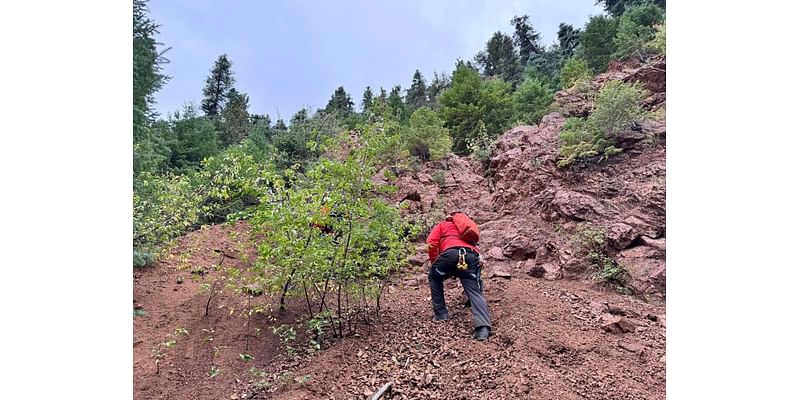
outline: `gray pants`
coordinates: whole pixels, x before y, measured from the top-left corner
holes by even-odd
[[[449,317],[445,302],[443,281],[449,277],[456,276],[460,279],[462,285],[470,302],[474,327],[478,328],[484,326],[491,328],[490,316],[487,304],[482,292],[482,282],[480,276],[480,268],[478,255],[470,251],[466,252],[465,259],[468,267],[465,271],[457,269],[459,248],[449,248],[440,254],[429,270],[428,279],[431,292],[431,298],[434,315],[440,318]]]

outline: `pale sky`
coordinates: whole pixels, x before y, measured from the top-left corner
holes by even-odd
[[[415,70],[419,68],[427,82],[431,80],[434,71],[451,73],[458,58],[469,60],[482,49],[492,33],[499,30],[511,35],[513,31],[510,21],[514,15],[529,14],[534,28],[541,34],[544,44],[555,42],[558,23],[565,22],[581,29],[590,16],[604,13],[594,0],[515,0],[511,1],[441,0],[370,1],[366,0],[329,1],[185,0],[150,0],[151,18],[161,25],[158,40],[171,48],[165,55],[170,61],[164,69],[172,78],[156,96],[156,110],[164,115],[180,108],[186,102],[200,103],[203,85],[216,58],[226,52],[233,65],[237,89],[250,95],[250,113],[269,114],[273,122],[280,116],[286,120],[302,107],[323,108],[337,86],[343,86],[359,108],[363,91],[368,84],[376,95],[382,85],[387,91],[399,83],[405,94]]]

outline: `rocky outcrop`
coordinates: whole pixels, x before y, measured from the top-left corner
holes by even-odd
[[[647,121],[621,135],[624,152],[603,163],[587,163],[567,168],[557,168],[559,133],[567,117],[581,114],[594,106],[585,97],[566,91],[556,95],[556,103],[571,104],[571,111],[547,114],[538,126],[516,126],[499,137],[489,158],[485,164],[471,158],[452,155],[442,161],[426,165],[419,171],[399,177],[393,183],[400,189],[393,196],[394,201],[405,204],[404,211],[427,221],[432,226],[452,210],[467,211],[480,226],[484,259],[497,271],[514,275],[525,274],[542,279],[587,278],[591,271],[591,264],[577,239],[580,231],[588,227],[602,234],[602,252],[630,271],[634,291],[653,299],[665,299],[666,283],[666,148],[657,141],[647,139],[667,137],[664,121]],[[645,66],[630,62],[612,64],[607,72],[598,76],[590,85],[597,88],[613,79],[641,82],[651,93],[650,100],[661,95],[653,104],[658,106],[664,103],[666,60],[660,59]],[[389,183],[380,172],[378,180]],[[422,259],[413,259],[418,265]]]

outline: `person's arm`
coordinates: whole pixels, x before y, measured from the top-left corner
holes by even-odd
[[[431,264],[435,261],[439,254],[439,244],[441,237],[441,224],[437,224],[430,233],[427,238],[428,248],[428,253]]]

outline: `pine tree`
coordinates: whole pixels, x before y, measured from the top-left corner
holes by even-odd
[[[250,124],[254,126],[258,125],[263,126],[267,128],[269,128],[271,124],[271,120],[269,115],[267,114],[250,114]]]
[[[530,24],[528,15],[524,15],[522,16],[515,16],[511,21],[511,23],[514,28],[514,42],[519,48],[519,56],[522,66],[526,65],[531,55],[538,54],[544,51],[544,50],[540,43],[540,34],[536,32]]]
[[[183,172],[196,169],[200,166],[202,160],[219,152],[218,136],[214,124],[206,118],[197,115],[193,105],[188,104],[183,107],[183,113],[177,111],[170,117],[169,124],[173,139],[173,149],[170,162],[171,166]]]
[[[353,113],[353,108],[354,104],[350,96],[346,92],[344,88],[340,85],[335,91],[324,110],[325,112],[339,116],[341,118],[345,118],[349,116]]]
[[[426,83],[419,70],[416,70],[413,76],[411,87],[407,91],[405,100],[408,111],[410,113],[419,108],[427,105],[428,104]]]
[[[602,15],[592,17],[585,26],[583,32],[580,37],[580,56],[587,61],[590,68],[596,73],[603,72],[608,68],[608,64],[615,50],[614,39],[617,32],[618,19],[612,19]]]
[[[287,131],[288,129],[287,125],[285,124],[284,120],[279,118],[273,128],[274,130],[279,131]]]
[[[133,113],[134,139],[138,140],[149,121],[155,117],[151,107],[154,101],[153,95],[168,81],[169,77],[162,73],[161,65],[167,61],[157,49],[158,44],[155,40],[155,35],[159,26],[152,20],[148,18],[147,0],[134,0],[133,25]]]
[[[298,126],[307,122],[308,118],[308,114],[307,110],[304,108],[294,114],[290,120],[290,126],[294,127]]]
[[[225,54],[219,56],[206,80],[206,85],[203,90],[203,99],[201,104],[201,108],[205,115],[215,120],[218,120],[227,100],[227,96],[236,81],[233,77],[232,64]]]
[[[373,102],[373,94],[371,90],[370,86],[367,86],[363,93],[361,106],[362,112],[366,112],[371,109]]]
[[[231,88],[226,96],[228,100],[222,112],[223,121],[222,124],[222,139],[223,145],[228,146],[232,144],[239,143],[247,136],[250,128],[250,118],[248,110],[249,106],[249,97],[244,93],[239,93],[235,88]]]
[[[562,57],[566,59],[572,57],[576,48],[580,42],[581,29],[575,29],[572,25],[564,23],[560,23],[557,35],[559,43],[559,48],[562,54]]]
[[[477,135],[479,122],[483,120],[489,133],[493,138],[509,127],[513,111],[511,88],[510,84],[499,79],[482,80],[478,72],[463,62],[459,62],[453,74],[452,83],[450,87],[441,93],[438,99],[440,106],[440,113],[453,139],[453,153],[464,155],[469,153],[468,141],[473,139]]]
[[[649,0],[597,0],[595,4],[603,4],[605,11],[614,17],[620,17],[627,9],[637,5],[641,5],[650,2]],[[656,0],[651,2],[665,11],[666,5],[666,0]]]
[[[389,95],[387,105],[391,115],[401,121],[406,120],[407,116],[407,110],[403,100],[400,94],[401,90],[401,86],[396,84],[392,89]]]
[[[515,50],[512,38],[498,31],[494,33],[491,39],[487,42],[485,50],[478,53],[475,57],[476,63],[483,67],[483,75],[492,77],[497,76],[508,82],[515,83],[518,78],[520,66],[518,57]]]

